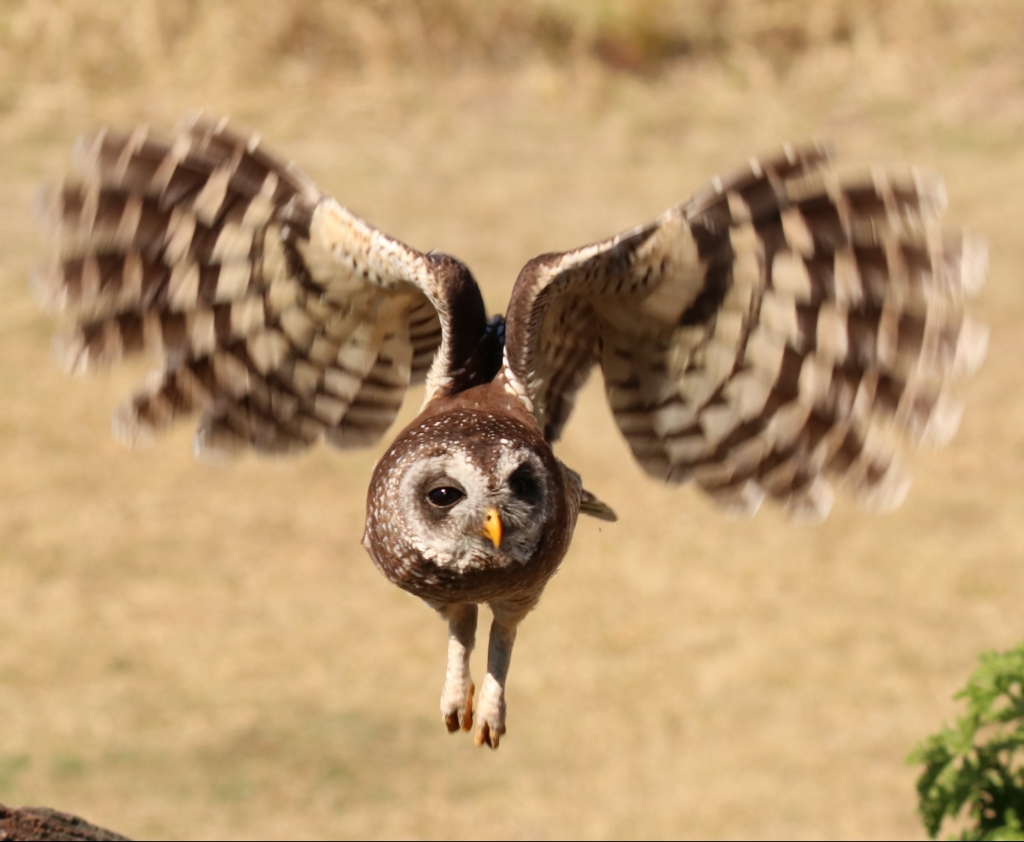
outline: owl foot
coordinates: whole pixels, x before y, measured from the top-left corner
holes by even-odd
[[[470,672],[470,654],[474,646],[478,612],[477,605],[469,603],[451,603],[435,608],[449,623],[448,653],[445,679],[440,702],[442,717],[448,732],[453,733],[460,730],[469,731],[473,726],[473,698],[475,689]]]
[[[488,745],[493,749],[497,749],[501,737],[506,731],[505,723],[506,707],[503,688],[489,673],[484,680],[476,710],[476,729],[473,742],[478,746]]]
[[[471,730],[473,726],[473,699],[476,686],[469,682],[468,687],[463,687],[463,692],[449,694],[446,686],[441,705],[442,715],[448,732],[453,733],[460,730],[467,731]]]

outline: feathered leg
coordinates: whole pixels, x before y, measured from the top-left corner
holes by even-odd
[[[442,716],[449,733],[461,730],[469,731],[473,725],[473,697],[475,688],[470,674],[470,656],[474,647],[478,615],[478,605],[466,603],[456,603],[436,608],[439,614],[449,622],[449,638],[446,676],[440,704]]]
[[[494,618],[491,626],[489,639],[487,672],[482,685],[476,708],[476,726],[474,741],[479,746],[486,744],[496,749],[502,735],[506,732],[505,721],[506,713],[505,686],[518,626],[536,603],[536,598],[527,603],[508,600],[497,600],[490,603]]]

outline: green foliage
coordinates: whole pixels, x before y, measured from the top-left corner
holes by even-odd
[[[947,818],[965,827],[958,838],[965,840],[1024,840],[1024,647],[1022,643],[1005,653],[985,653],[980,658],[981,664],[955,698],[967,700],[967,709],[954,728],[946,727],[917,746],[908,759],[912,763],[924,763],[926,767],[916,783],[920,798],[919,812],[930,837],[935,838]]]

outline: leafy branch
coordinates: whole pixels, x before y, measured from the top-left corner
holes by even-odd
[[[964,840],[1024,840],[1024,647],[1024,642],[1005,653],[985,653],[980,658],[980,665],[955,698],[967,700],[967,711],[952,728],[947,726],[918,745],[908,758],[911,763],[925,763],[925,768],[917,782],[920,816],[931,839],[936,837],[946,819],[964,827],[958,838]]]

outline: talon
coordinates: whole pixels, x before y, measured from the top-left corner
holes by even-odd
[[[465,708],[460,717],[460,722],[462,730],[467,732],[471,730],[473,726],[473,702],[475,690],[475,684],[470,684],[468,696],[466,701]],[[456,730],[449,727],[450,731]]]
[[[492,728],[487,722],[483,722],[478,728],[474,736],[474,741],[476,746],[480,747],[486,744],[492,749],[497,749],[499,744],[501,734],[496,728]]]
[[[448,705],[442,705],[442,715],[445,726],[449,733],[454,733],[460,730],[467,731],[471,730],[473,726],[473,702],[475,690],[475,685],[470,683],[465,700],[460,708],[444,710]]]

